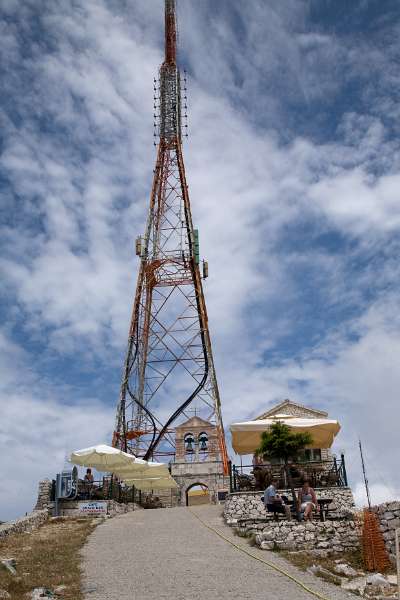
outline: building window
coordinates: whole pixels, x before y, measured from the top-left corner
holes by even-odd
[[[317,461],[321,461],[321,449],[312,449],[312,453],[313,459],[311,460]]]
[[[321,449],[304,449],[306,450],[302,450],[299,454],[299,457],[300,461],[309,462],[317,461],[321,461]]]

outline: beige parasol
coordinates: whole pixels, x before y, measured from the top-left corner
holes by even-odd
[[[163,463],[149,462],[115,448],[102,444],[73,452],[70,456],[70,462],[83,466],[92,467],[99,471],[104,471],[112,473],[121,479],[128,485],[133,485],[138,489],[168,489],[177,487],[175,480],[171,477],[167,465]]]
[[[146,461],[142,461],[134,456],[118,449],[104,444],[100,444],[95,446],[75,451],[71,454],[69,459],[72,463],[83,466],[94,468],[99,471],[114,472],[118,469],[122,469],[128,467],[133,470],[136,463],[136,470],[143,469],[147,466]]]
[[[340,425],[338,421],[334,420],[318,418],[304,418],[283,414],[279,414],[266,419],[235,423],[230,426],[230,430],[232,435],[232,446],[235,452],[240,455],[251,454],[260,446],[262,432],[269,430],[272,424],[278,421],[284,423],[294,432],[309,432],[313,439],[312,448],[330,448],[333,442],[334,438],[340,430]]]
[[[141,459],[136,459],[134,463],[124,465],[115,469],[113,472],[124,480],[132,478],[160,478],[169,477],[170,474],[167,465],[163,463],[152,462],[148,462]]]
[[[175,480],[170,476],[169,477],[153,478],[145,478],[125,479],[124,482],[128,485],[133,485],[136,489],[141,490],[164,489],[177,489],[178,486]]]

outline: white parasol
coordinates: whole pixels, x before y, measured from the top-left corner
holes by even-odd
[[[230,426],[230,430],[232,435],[232,446],[235,452],[240,455],[251,454],[260,446],[262,432],[269,430],[272,424],[278,421],[284,423],[294,432],[309,432],[313,439],[312,448],[330,448],[333,442],[334,438],[340,430],[340,425],[337,420],[333,420],[320,418],[305,418],[282,414],[278,414],[266,419],[259,419],[251,421],[235,423]]]
[[[100,444],[95,446],[75,451],[71,453],[69,460],[73,463],[82,466],[90,467],[94,468],[98,471],[115,472],[119,469],[122,469],[127,467],[131,470],[135,469],[137,471],[147,467],[147,462],[137,458],[133,455],[124,452],[119,449],[104,444]]]
[[[140,490],[163,489],[177,489],[178,486],[175,480],[170,476],[169,477],[153,478],[142,478],[126,479],[124,480],[127,485],[133,485],[136,489]]]

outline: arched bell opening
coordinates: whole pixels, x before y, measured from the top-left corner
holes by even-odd
[[[199,459],[200,460],[205,462],[208,458],[208,449],[209,451],[208,442],[208,435],[207,433],[203,431],[198,436]]]
[[[184,435],[184,440],[185,458],[186,462],[193,462],[195,458],[195,438],[193,434],[189,432]]]

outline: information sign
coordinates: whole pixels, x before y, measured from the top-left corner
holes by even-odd
[[[79,501],[78,504],[78,509],[80,513],[88,515],[107,515],[107,501]]]

